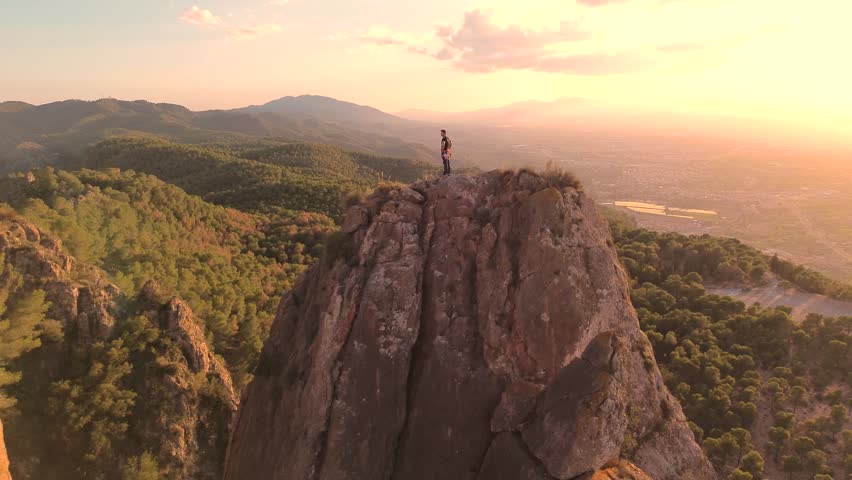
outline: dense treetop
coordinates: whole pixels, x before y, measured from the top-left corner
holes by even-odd
[[[759,305],[748,306],[734,299],[705,293],[704,281],[760,282],[777,261],[733,239],[660,233],[641,229],[617,220],[610,221],[621,260],[630,276],[632,300],[642,327],[651,342],[668,387],[680,401],[699,442],[723,478],[740,479],[776,478],[765,472],[793,474],[797,478],[812,478],[816,475],[835,475],[827,478],[843,478],[852,472],[852,441],[839,440],[851,434],[847,409],[852,405],[848,392],[852,385],[852,316],[832,318],[812,314],[801,324],[794,323],[786,307],[764,308]],[[812,286],[802,277],[793,277],[793,281]]]

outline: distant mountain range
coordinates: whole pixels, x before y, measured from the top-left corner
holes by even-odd
[[[369,106],[365,106],[318,95],[303,95],[299,96],[288,96],[259,105],[246,107],[234,110],[238,112],[257,113],[272,113],[291,117],[310,116],[323,121],[366,125],[370,128],[380,125],[398,127],[403,124],[412,122]]]
[[[283,97],[263,105],[230,110],[192,111],[180,105],[110,99],[91,101],[69,100],[34,106],[23,102],[0,102],[0,171],[37,164],[52,156],[79,152],[89,145],[116,135],[145,134],[185,143],[208,144],[242,142],[252,138],[269,138],[281,141],[304,141],[330,144],[349,150],[380,155],[421,159],[429,158],[433,150],[418,142],[403,140],[402,130],[417,128],[419,124],[371,108],[320,96]]]

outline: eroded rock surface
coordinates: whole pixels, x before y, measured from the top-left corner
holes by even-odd
[[[621,459],[633,459],[635,471],[658,480],[712,479],[714,473],[693,438],[679,405],[668,393],[629,300],[625,275],[618,263],[607,226],[588,197],[564,179],[528,173],[492,172],[475,177],[455,176],[375,193],[365,204],[351,208],[334,255],[313,267],[282,302],[253,381],[244,395],[226,461],[225,479],[520,479],[623,478],[599,476]]]
[[[145,422],[140,422],[139,430],[145,444],[158,445],[160,449],[156,453],[161,474],[166,478],[217,478],[221,476],[222,457],[238,402],[233,389],[231,376],[219,358],[213,355],[206,343],[202,330],[188,305],[176,298],[159,308],[157,314],[161,328],[178,348],[161,351],[158,355],[166,356],[173,367],[166,370],[157,368],[155,361],[143,364],[145,372],[139,377],[144,385],[138,390],[146,392],[137,400],[145,414]],[[144,296],[151,287],[146,284]],[[197,382],[204,382],[206,386],[199,387]]]

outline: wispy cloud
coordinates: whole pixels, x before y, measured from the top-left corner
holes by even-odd
[[[213,14],[210,10],[201,8],[194,4],[192,7],[183,12],[179,19],[179,20],[189,24],[202,25],[221,25],[222,21],[219,17]]]
[[[368,28],[366,32],[362,33],[359,38],[366,42],[381,45],[408,45],[412,40],[408,36],[391,30],[385,27],[376,25],[373,25]]]
[[[648,62],[645,58],[633,52],[596,52],[564,53],[566,45],[576,44],[590,38],[591,34],[574,22],[562,21],[558,29],[526,29],[518,25],[499,26],[488,15],[480,10],[473,10],[465,13],[461,27],[439,26],[433,36],[423,39],[379,27],[372,27],[360,36],[360,40],[377,45],[402,47],[413,53],[427,55],[439,61],[446,62],[463,71],[479,73],[503,70],[529,70],[580,75],[601,75],[623,73],[642,68]]]
[[[504,69],[527,69],[553,71],[558,70],[560,65],[566,72],[583,73],[588,70],[581,65],[589,61],[562,57],[554,51],[554,47],[560,44],[575,42],[587,39],[590,35],[575,24],[563,20],[558,30],[537,30],[525,29],[518,25],[499,26],[486,14],[480,10],[473,10],[465,13],[462,25],[458,28],[439,27],[437,34],[443,42],[443,48],[434,56],[440,60],[450,61],[463,70],[473,72],[486,72]]]
[[[284,29],[280,24],[274,23],[266,23],[254,25],[237,25],[224,21],[210,10],[194,5],[182,13],[178,20],[189,24],[208,27],[218,30],[226,34],[228,38],[241,39],[254,38],[276,33],[281,33]]]
[[[250,38],[264,36],[270,34],[279,33],[284,30],[281,25],[273,23],[269,23],[246,27],[232,27],[227,30],[229,36],[236,38]]]

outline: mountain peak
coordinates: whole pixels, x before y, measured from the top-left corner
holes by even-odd
[[[476,176],[453,176],[378,191],[364,203],[350,207],[340,235],[323,261],[315,265],[283,301],[242,406],[229,449],[225,478],[410,479],[567,479],[589,474],[607,475],[614,462],[658,480],[714,479],[712,468],[694,440],[678,403],[669,395],[629,300],[626,276],[619,265],[607,225],[571,175],[496,171]]]
[[[345,101],[337,100],[329,96],[309,95],[287,96],[259,105],[244,107],[243,111],[274,113],[283,115],[304,114],[309,114],[320,120],[347,123],[374,123],[401,122],[400,118],[372,107],[360,105]]]

